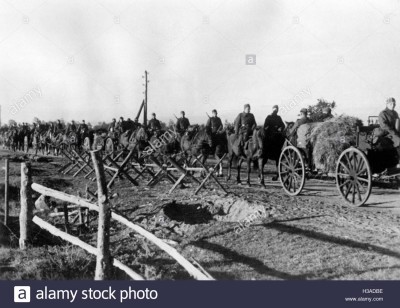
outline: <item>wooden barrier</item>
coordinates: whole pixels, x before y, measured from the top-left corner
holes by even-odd
[[[121,223],[132,229],[144,237],[149,240],[167,253],[186,269],[187,272],[196,279],[201,280],[214,280],[210,275],[205,273],[197,268],[187,260],[174,248],[170,246],[162,240],[156,237],[156,236],[139,226],[134,224],[127,219],[119,215],[114,212],[111,212],[111,218],[112,218]],[[51,189],[35,183],[32,184],[32,189],[46,196],[52,197],[63,201],[76,204],[94,211],[99,211],[99,207],[95,205],[82,198],[74,196],[55,190]]]
[[[59,237],[66,241],[67,241],[75,245],[80,247],[93,255],[97,255],[98,250],[90,245],[84,242],[78,238],[71,235],[60,230],[36,216],[31,220],[40,227],[46,230],[54,235]],[[144,280],[144,278],[116,259],[114,257],[113,261],[113,265],[118,268],[122,270],[127,274],[134,280]]]

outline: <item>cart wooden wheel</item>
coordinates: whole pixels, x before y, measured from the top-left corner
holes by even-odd
[[[301,193],[305,183],[305,166],[304,159],[302,154],[295,146],[289,146],[284,148],[280,156],[278,169],[279,177],[282,186],[286,193],[292,196],[295,196]]]
[[[362,206],[368,199],[370,195],[372,186],[372,175],[370,166],[366,156],[363,152],[355,148],[350,148],[341,153],[336,168],[336,184],[340,194],[347,203],[354,206]]]
[[[89,137],[85,137],[84,139],[83,146],[84,151],[90,151],[91,147],[90,149],[90,139]]]
[[[28,136],[25,136],[24,139],[24,149],[23,149],[25,153],[28,153],[29,149],[29,143]]]
[[[106,155],[111,154],[111,158],[114,158],[112,157],[115,150],[114,141],[113,142],[112,138],[107,138],[105,142],[105,153]]]

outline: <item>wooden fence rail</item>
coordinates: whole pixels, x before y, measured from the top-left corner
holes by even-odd
[[[98,249],[84,242],[78,238],[60,230],[52,225],[43,220],[37,216],[34,216],[32,221],[40,227],[48,231],[54,235],[59,237],[66,241],[67,241],[75,245],[80,247],[90,253],[97,256],[98,252]],[[113,261],[113,265],[123,271],[133,279],[136,280],[144,280],[144,278],[122,263],[118,260],[114,258]]]
[[[147,239],[170,255],[173,258],[194,278],[200,280],[213,280],[212,276],[205,272],[197,268],[191,263],[182,256],[177,250],[166,243],[151,233],[139,226],[134,224],[127,219],[119,215],[114,212],[111,212],[111,218],[123,224],[132,229]],[[45,196],[51,197],[67,202],[76,204],[94,211],[99,211],[99,207],[82,198],[75,196],[70,195],[65,193],[45,187],[36,183],[32,183],[32,189],[36,191]]]

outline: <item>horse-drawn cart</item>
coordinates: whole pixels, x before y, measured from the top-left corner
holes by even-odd
[[[383,138],[379,138],[376,134],[377,129],[376,125],[358,127],[356,132],[355,145],[344,150],[337,159],[336,168],[333,175],[339,193],[346,202],[351,205],[358,206],[365,204],[370,196],[373,182],[391,182],[400,183],[400,170],[395,168],[398,162],[397,153],[392,144]],[[314,167],[311,142],[294,144],[287,139],[280,155],[278,170],[280,181],[285,192],[291,196],[295,196],[301,193],[304,187],[306,179],[314,177],[319,172]],[[306,139],[306,136],[298,136],[302,139]]]

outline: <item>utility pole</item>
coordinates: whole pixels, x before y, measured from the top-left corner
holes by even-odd
[[[145,94],[144,103],[144,109],[143,107],[144,114],[143,123],[146,128],[147,124],[147,111],[148,93],[148,82],[149,84],[148,77],[148,73],[149,72],[145,71],[145,77],[144,75],[145,81],[145,89],[144,96]]]

